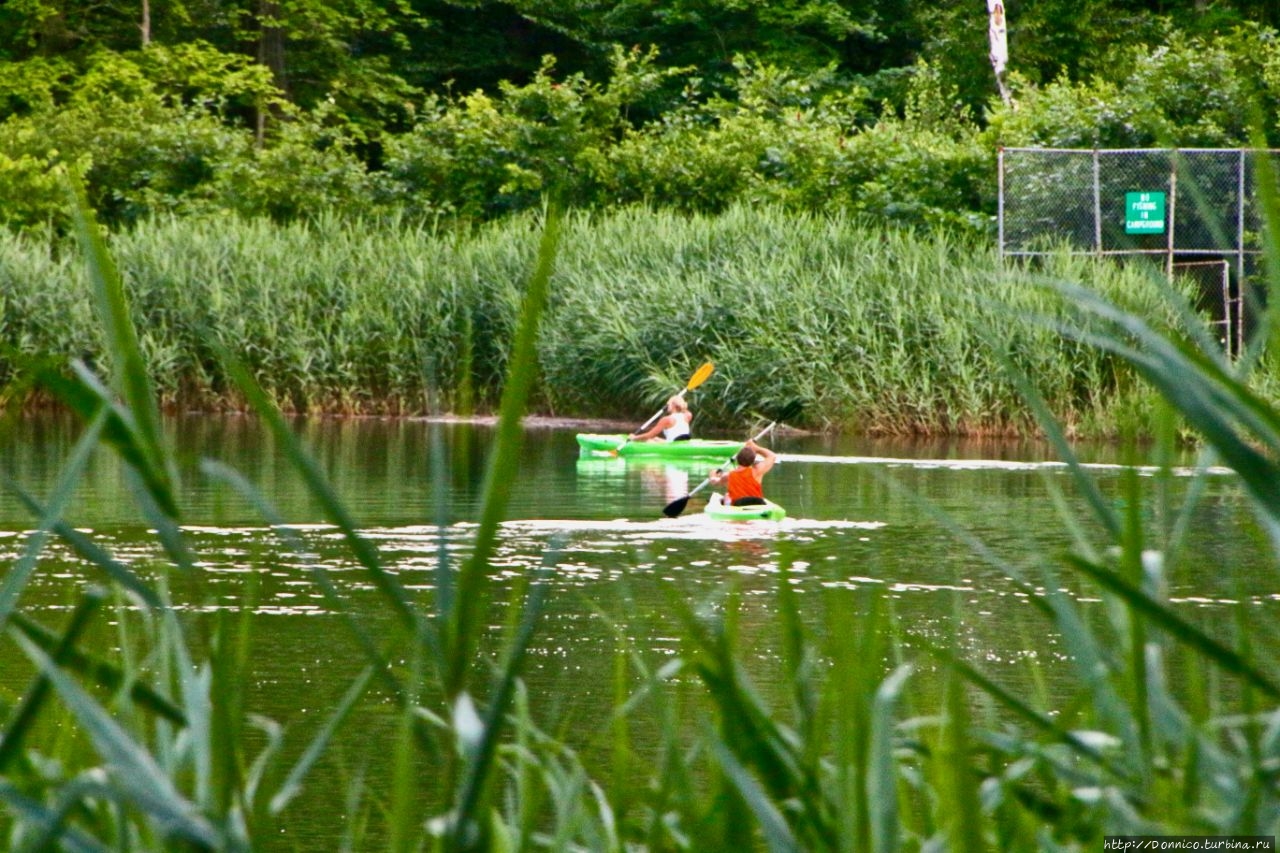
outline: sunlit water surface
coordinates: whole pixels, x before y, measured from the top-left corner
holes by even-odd
[[[541,566],[551,566],[552,590],[525,672],[538,715],[554,730],[586,732],[578,744],[588,748],[613,700],[613,656],[621,632],[657,659],[680,652],[673,602],[715,607],[728,589],[741,594],[744,661],[767,695],[777,679],[776,590],[784,566],[816,633],[828,629],[821,616],[824,590],[880,590],[903,628],[905,639],[956,636],[968,653],[1007,678],[1020,679],[1028,659],[1041,663],[1051,683],[1065,670],[1054,634],[998,564],[1013,564],[1039,584],[1040,569],[1072,544],[1061,510],[1088,518],[1071,473],[1043,446],[1031,443],[889,442],[802,435],[774,436],[782,460],[766,480],[766,493],[789,510],[784,522],[715,523],[698,512],[708,489],[700,489],[680,518],[663,518],[662,507],[702,484],[713,462],[660,463],[580,457],[572,428],[527,428],[524,447],[492,565],[495,604],[486,615],[496,633],[508,617],[505,601],[515,582]],[[316,568],[326,570],[347,610],[376,633],[390,627],[391,608],[267,433],[253,419],[200,417],[173,419],[166,424],[181,461],[182,522],[201,576],[170,580],[176,606],[188,612],[251,607],[254,631],[252,708],[306,738],[364,663],[351,634],[315,581]],[[372,419],[301,421],[295,427],[388,569],[429,610],[441,566],[457,568],[472,546],[493,430],[481,425]],[[1188,523],[1187,547],[1168,578],[1169,596],[1188,613],[1207,622],[1227,621],[1234,603],[1274,609],[1280,588],[1231,472],[1215,468],[1197,471],[1190,454],[1165,478],[1137,452],[1080,447],[1084,470],[1112,506],[1135,509],[1152,535],[1165,522],[1153,495],[1162,487],[1179,508],[1194,482],[1202,492]],[[162,573],[162,553],[133,505],[124,468],[108,452],[99,450],[65,517],[124,563],[150,578]],[[21,421],[0,448],[0,463],[16,483],[39,500],[46,500],[79,432],[69,420],[45,416]],[[62,542],[52,539],[20,601],[23,609],[54,626],[93,573]],[[28,548],[33,519],[11,494],[0,495],[0,564],[8,568]],[[215,459],[243,473],[289,529],[273,529],[258,507],[200,470],[201,459]],[[5,665],[0,688],[16,694],[30,675],[23,666]],[[312,842],[330,838],[339,811],[314,816]],[[1095,539],[1101,528],[1085,520],[1080,530]],[[359,733],[372,739],[387,731],[365,725]],[[346,780],[334,778],[335,803]]]

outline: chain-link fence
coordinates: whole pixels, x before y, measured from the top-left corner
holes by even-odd
[[[1163,265],[1169,276],[1188,274],[1200,281],[1206,304],[1223,330],[1223,340],[1228,349],[1237,353],[1245,335],[1246,309],[1261,258],[1261,215],[1255,194],[1259,158],[1269,157],[1273,168],[1280,167],[1280,152],[1242,149],[1154,149],[1100,150],[1007,148],[999,152],[999,244],[1002,257],[1032,257],[1063,249],[1105,256],[1147,256]]]

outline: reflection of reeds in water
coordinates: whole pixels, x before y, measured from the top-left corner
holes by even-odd
[[[455,567],[442,546],[434,598],[424,603],[402,588],[246,368],[232,367],[239,392],[268,424],[396,619],[393,631],[378,633],[344,608],[341,593],[318,565],[313,580],[345,619],[350,644],[367,664],[301,747],[285,749],[286,735],[247,706],[254,625],[247,612],[178,616],[171,597],[201,597],[200,570],[177,524],[172,455],[159,437],[155,400],[112,261],[82,209],[81,231],[115,379],[108,390],[88,368],[39,374],[42,384],[89,424],[55,491],[42,502],[10,483],[40,523],[0,586],[5,642],[34,662],[39,674],[17,702],[1,707],[0,796],[8,811],[0,826],[15,849],[261,849],[309,813],[335,804],[310,802],[311,782],[355,717],[376,703],[392,702],[397,723],[386,780],[347,779],[349,828],[329,849],[851,850],[1094,850],[1111,834],[1275,834],[1280,812],[1275,782],[1280,760],[1280,693],[1267,616],[1242,603],[1231,624],[1203,624],[1164,598],[1162,581],[1195,521],[1197,493],[1173,507],[1160,477],[1132,478],[1126,502],[1104,501],[1081,466],[1072,467],[1090,516],[1062,518],[1075,543],[1070,553],[1027,565],[1008,565],[961,529],[957,539],[1019,584],[1068,652],[1068,698],[1006,687],[962,641],[970,615],[959,600],[948,632],[901,624],[884,594],[830,586],[800,602],[781,540],[774,621],[760,624],[730,586],[711,601],[687,601],[673,590],[668,614],[637,612],[621,579],[616,601],[592,604],[617,627],[613,715],[559,730],[523,689],[519,668],[545,602],[537,571],[517,590],[496,655],[480,640],[490,618],[489,563],[519,448],[519,417],[534,385],[534,344],[556,252],[558,219],[551,215],[512,339],[497,439],[472,555]],[[1235,468],[1264,535],[1280,545],[1280,413],[1252,393],[1241,374],[1276,351],[1259,349],[1234,367],[1193,335],[1174,340],[1089,292],[1060,286],[1055,298],[1077,307],[1084,319],[1066,328],[1082,346],[1102,349],[1132,365],[1163,397],[1153,461],[1167,457],[1180,427],[1203,435],[1206,460]],[[144,580],[60,517],[91,452],[103,443],[129,463],[139,511],[173,567],[162,584]],[[21,593],[50,534],[65,538],[115,593],[118,652],[84,646],[105,599],[92,589],[57,630],[22,611]],[[764,636],[775,642],[776,698],[767,701],[743,666]],[[1003,362],[1069,463],[1072,453],[1021,363]],[[210,461],[204,471],[251,496],[272,524],[276,513],[237,473]],[[679,634],[679,654],[667,657],[631,637],[668,637]],[[1066,578],[1093,590],[1098,608],[1058,592]],[[1027,682],[1042,686],[1050,666],[1028,655]],[[922,504],[922,513],[946,525],[942,512]]]

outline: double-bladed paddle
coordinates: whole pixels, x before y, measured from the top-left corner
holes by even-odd
[[[663,515],[669,518],[674,518],[680,515],[685,509],[691,497],[704,488],[712,481],[709,475],[705,480],[684,496],[669,503],[663,510]],[[757,441],[767,435],[782,420],[781,418],[772,422],[759,433],[750,440]],[[733,464],[736,454],[726,461],[725,465]]]
[[[684,389],[678,392],[677,396],[681,396],[695,389],[705,382],[714,370],[713,362],[708,361],[698,368],[689,380]],[[643,424],[635,433],[641,433],[648,429],[666,410],[666,404],[662,408]],[[621,449],[632,440],[630,434],[625,440],[610,452],[616,456]]]

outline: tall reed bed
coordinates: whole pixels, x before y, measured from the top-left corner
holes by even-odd
[[[1030,565],[1009,565],[960,528],[955,540],[1018,584],[1067,651],[1067,701],[1006,686],[964,652],[961,639],[972,616],[958,600],[950,630],[923,635],[897,620],[890,598],[833,585],[801,603],[785,543],[779,543],[775,625],[743,625],[740,597],[732,586],[700,601],[673,595],[669,614],[637,614],[622,582],[599,614],[617,626],[613,713],[586,730],[557,733],[521,687],[520,671],[548,592],[537,571],[517,587],[496,648],[481,641],[493,603],[489,564],[520,445],[519,419],[537,378],[535,342],[553,275],[557,222],[549,221],[511,338],[498,432],[474,547],[461,566],[442,547],[431,597],[411,596],[335,495],[248,367],[224,353],[237,393],[264,419],[393,616],[394,628],[378,632],[345,609],[334,579],[317,569],[314,581],[344,622],[364,669],[287,761],[278,727],[251,714],[245,680],[253,643],[252,585],[237,616],[174,612],[171,598],[200,601],[199,562],[186,546],[142,348],[110,256],[81,218],[101,337],[114,369],[110,386],[86,368],[40,377],[87,425],[55,491],[42,500],[7,482],[37,520],[25,554],[5,573],[0,599],[6,654],[23,654],[37,671],[28,689],[0,710],[0,828],[11,850],[268,850],[278,830],[291,824],[338,732],[375,701],[393,707],[394,733],[374,747],[393,756],[389,780],[375,789],[356,773],[347,781],[347,809],[360,816],[328,848],[358,850],[1097,850],[1110,834],[1274,835],[1280,827],[1280,668],[1258,610],[1242,602],[1230,624],[1203,624],[1167,597],[1163,581],[1196,519],[1196,487],[1184,505],[1172,506],[1161,477],[1132,481],[1126,510],[1101,497],[1016,353],[999,349],[993,358],[1070,463],[1088,512],[1062,516],[1074,546]],[[1121,360],[1159,392],[1155,457],[1167,456],[1179,427],[1203,434],[1207,458],[1234,466],[1273,554],[1280,549],[1280,413],[1256,396],[1188,312],[1185,340],[1175,340],[1093,292],[1066,284],[1054,287],[1039,322]],[[164,580],[144,578],[62,518],[69,496],[99,442],[121,454],[133,473],[139,512],[173,564]],[[84,644],[106,596],[91,589],[55,628],[22,608],[22,590],[54,534],[68,541],[114,591],[119,635],[113,644]],[[764,628],[777,636],[780,700],[766,701],[742,663],[754,633]],[[306,556],[269,505],[235,472],[210,459],[204,472],[254,499],[289,547]],[[630,639],[651,630],[677,633],[681,652],[663,660]],[[1098,599],[1094,608],[1061,592],[1068,579]],[[1048,665],[1029,657],[1028,682],[1043,683]],[[921,512],[948,526],[946,514],[922,502]],[[1059,299],[1071,306],[1072,321],[1060,326]],[[1150,499],[1157,510],[1153,524],[1137,509]],[[644,744],[635,732],[643,723],[657,734]],[[1269,316],[1260,342],[1278,328]]]
[[[717,217],[687,217],[638,209],[567,220],[568,245],[540,339],[534,409],[554,414],[631,417],[650,408],[707,358],[718,364],[715,377],[697,392],[703,426],[737,427],[750,410],[803,401],[805,425],[884,433],[1002,433],[1034,430],[1019,395],[1003,377],[991,345],[1023,368],[1073,432],[1098,435],[1139,428],[1149,420],[1151,399],[1122,362],[1029,321],[1031,315],[1064,316],[1060,297],[1031,285],[1031,275],[1002,271],[991,247],[869,226],[849,220],[742,207]],[[237,219],[156,221],[113,238],[148,367],[165,406],[206,409],[244,406],[223,352],[242,361],[277,406],[303,412],[421,413],[434,407],[463,413],[496,407],[512,334],[520,282],[534,252],[535,222],[528,217],[464,234],[382,225],[365,229],[337,219],[285,227]],[[79,268],[66,248],[0,234],[0,375],[13,376],[28,357],[105,359]],[[1168,311],[1153,283],[1135,272],[1065,257],[1051,261],[1044,275],[1083,282],[1147,317],[1167,319]]]
[[[424,411],[429,390],[438,395],[437,405],[457,409],[474,387],[487,405],[494,405],[514,324],[517,288],[536,245],[528,230],[507,240],[495,232],[457,239],[412,229],[387,228],[373,235],[335,222],[281,229],[264,221],[166,221],[116,237],[112,246],[120,261],[151,375],[166,405],[197,408],[242,407],[245,400],[230,380],[227,353],[244,363],[274,401],[288,410],[345,412]],[[19,354],[104,357],[89,312],[82,276],[46,248],[10,236],[3,250],[5,367],[11,374]]]
[[[1019,394],[1006,380],[990,344],[1027,369],[1073,430],[1105,434],[1131,425],[1132,410],[1149,411],[1150,399],[1117,360],[1071,342],[1031,316],[1064,317],[1068,306],[1057,295],[1034,286],[1035,274],[1003,271],[993,250],[946,237],[869,227],[850,220],[738,208],[720,217],[692,219],[631,211],[594,224],[566,253],[558,299],[542,345],[548,393],[577,409],[601,398],[625,400],[636,376],[651,376],[650,397],[679,384],[680,371],[703,354],[716,361],[718,378],[699,392],[699,406],[718,422],[737,422],[745,410],[801,401],[810,425],[883,433],[971,433],[1021,431],[1031,426]],[[1134,272],[1063,256],[1038,274],[1085,281],[1145,316],[1167,320],[1171,313],[1150,279]],[[584,374],[594,381],[584,385],[574,379]]]

